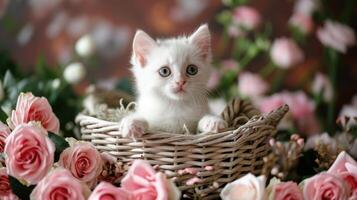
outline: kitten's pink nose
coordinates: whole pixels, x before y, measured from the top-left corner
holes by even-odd
[[[176,81],[176,83],[179,87],[183,87],[185,85],[186,81],[184,80],[179,80],[181,81]]]

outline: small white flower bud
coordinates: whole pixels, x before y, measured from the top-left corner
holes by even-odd
[[[75,50],[77,54],[83,57],[87,57],[92,56],[95,50],[95,45],[93,40],[91,36],[89,35],[84,35],[76,42],[75,46]]]
[[[84,76],[85,76],[86,72],[85,68],[82,63],[81,63],[75,62],[77,63],[72,63],[68,65],[65,69],[63,74],[64,78],[68,83],[72,84],[76,84],[83,80]]]

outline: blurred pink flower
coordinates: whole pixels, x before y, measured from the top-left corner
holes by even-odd
[[[351,104],[349,104],[343,105],[343,106],[339,114],[340,117],[345,116],[349,117],[350,119],[347,124],[347,127],[349,127],[353,126],[357,124],[356,117],[357,119],[357,95],[354,95],[352,99],[352,100]]]
[[[294,13],[298,13],[302,14],[306,16],[311,16],[315,10],[316,11],[319,7],[319,0],[297,0],[294,6],[294,10],[293,8]]]
[[[49,103],[47,99],[43,97],[37,97],[33,95],[34,94],[30,93],[21,93],[17,100],[16,109],[12,111],[11,118],[9,125],[12,130],[17,126],[32,121],[36,121],[40,122],[43,127],[48,131],[58,134],[59,132],[59,125],[60,127],[59,121],[55,114],[53,113],[52,108]]]
[[[294,27],[298,28],[302,33],[307,34],[311,32],[313,28],[314,25],[312,20],[311,16],[300,14],[302,13],[294,13],[289,20],[289,24]]]
[[[275,109],[284,104],[288,104],[290,109],[290,114],[300,131],[306,134],[311,134],[318,133],[319,127],[317,120],[315,116],[315,105],[313,101],[307,97],[305,93],[301,91],[295,92],[291,92],[286,91],[279,93],[277,93],[269,97],[265,97],[258,102],[258,105],[261,111],[266,113],[271,111]]]
[[[305,180],[303,186],[303,190],[304,198],[307,199],[314,199],[319,200],[326,199],[343,200],[347,200],[349,196],[350,192],[349,188],[346,184],[344,180],[337,176],[326,172],[323,172]]]
[[[91,194],[88,200],[131,200],[131,194],[127,191],[121,188],[118,188],[107,182],[100,182],[102,183],[98,184]]]
[[[282,37],[284,38],[279,38],[274,41],[272,45],[270,55],[273,62],[279,67],[287,69],[302,62],[304,59],[304,55],[302,51],[299,47],[295,42],[294,40],[287,38]]]
[[[5,145],[5,140],[9,135],[11,132],[8,126],[7,126],[1,122],[0,123],[0,153],[3,153]]]
[[[224,60],[221,65],[223,70],[226,71],[234,71],[238,70],[239,64],[238,62],[233,59],[226,59],[228,60]]]
[[[238,81],[238,89],[240,93],[244,96],[251,97],[251,98],[258,97],[266,93],[269,87],[268,83],[265,81],[257,74],[252,73],[248,72],[242,72],[239,74]]]
[[[248,6],[240,6],[235,9],[234,10],[232,16],[233,24],[244,27],[245,28],[249,30],[256,29],[254,28],[258,27],[261,22],[261,17],[259,13],[256,9],[253,8]]]
[[[317,36],[321,43],[326,46],[334,49],[339,52],[344,53],[346,53],[348,47],[355,45],[356,41],[355,33],[353,29],[350,27],[341,23],[329,20],[326,20],[323,27],[318,29],[317,32]]]
[[[211,70],[211,74],[209,80],[208,78],[207,87],[208,89],[212,90],[214,89],[219,85],[221,76],[218,70],[214,68]]]
[[[322,97],[326,102],[330,102],[332,100],[333,96],[333,92],[332,85],[330,81],[327,76],[321,73],[318,73],[316,74],[311,87],[312,92],[317,95],[322,94]]]

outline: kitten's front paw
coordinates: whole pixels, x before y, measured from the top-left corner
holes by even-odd
[[[121,133],[123,137],[133,137],[133,138],[142,136],[144,134],[148,127],[148,123],[144,119],[140,119],[132,117],[129,116],[122,119],[120,123],[119,130]]]
[[[208,132],[212,132],[216,133],[223,129],[228,127],[228,125],[226,121],[225,121],[221,118],[217,116],[211,115],[206,115],[199,121],[198,126],[199,131],[204,133]]]

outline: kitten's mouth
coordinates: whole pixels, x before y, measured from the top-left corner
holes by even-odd
[[[186,91],[181,87],[177,87],[179,88],[174,88],[173,92],[174,90],[174,93],[178,94],[183,93]]]

